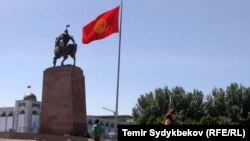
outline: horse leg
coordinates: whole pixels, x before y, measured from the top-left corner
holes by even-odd
[[[76,59],[75,54],[76,54],[77,46],[75,45],[73,46],[72,47],[71,54],[70,55],[73,59],[74,60],[74,64],[73,65],[75,66]]]
[[[53,59],[54,68],[55,67],[57,59],[55,56]]]
[[[75,59],[75,54],[73,54],[73,51],[70,55],[72,59],[73,58],[74,63],[73,64],[75,67],[75,63],[76,57]]]
[[[74,65],[75,67],[75,63],[76,59],[75,56],[72,56],[72,57],[74,61]]]
[[[64,62],[68,57],[66,54],[63,58],[62,63],[61,61],[61,66],[65,65],[64,64]]]

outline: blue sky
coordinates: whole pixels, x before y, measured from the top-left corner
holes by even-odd
[[[249,77],[250,67],[249,63],[250,59],[250,1],[246,0],[134,0],[123,0],[122,39],[121,54],[119,104],[119,114],[132,114],[132,109],[141,95],[153,91],[157,88],[181,86],[187,91],[195,89],[203,91],[205,95],[210,93],[215,86],[225,89],[232,81],[250,87],[250,81]],[[22,0],[0,0],[0,39],[1,47],[0,64],[1,68],[0,72],[0,107],[14,106],[16,100],[20,100],[28,90],[26,85],[32,85],[31,91],[36,94],[38,100],[41,100],[42,92],[43,71],[52,66],[53,53],[55,37],[63,32],[67,24],[71,25],[69,32],[74,38],[78,46],[76,65],[82,68],[85,74],[87,114],[94,115],[113,114],[101,108],[105,107],[115,110],[116,87],[119,34],[115,33],[105,39],[94,41],[87,45],[81,43],[82,33],[82,27],[104,12],[115,7],[120,4],[119,0]],[[64,64],[72,64],[73,60],[69,58]]]

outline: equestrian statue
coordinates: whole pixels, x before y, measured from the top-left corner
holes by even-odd
[[[71,26],[69,25],[67,25],[65,30],[64,33],[63,33],[57,37],[56,36],[55,44],[54,55],[55,55],[53,59],[54,68],[56,65],[57,59],[61,58],[62,56],[63,58],[63,59],[61,63],[61,67],[62,66],[64,65],[64,61],[68,58],[68,54],[69,55],[73,58],[74,62],[73,66],[74,65],[75,67],[75,60],[76,60],[75,56],[77,49],[77,43],[76,45],[74,38],[73,40],[73,36],[69,35],[68,30],[67,28]],[[72,43],[68,44],[71,39]]]

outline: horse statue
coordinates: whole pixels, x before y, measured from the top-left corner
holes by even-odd
[[[64,61],[68,58],[68,54],[69,55],[73,58],[74,62],[73,66],[74,65],[75,67],[75,60],[76,60],[75,56],[77,49],[77,44],[76,43],[70,44],[69,44],[65,47],[63,51],[61,49],[61,52],[58,46],[56,47],[55,47],[54,51],[55,57],[54,55],[53,62],[55,68],[57,60],[58,59],[62,57],[63,57],[63,60],[61,62],[61,66],[65,65],[64,64]]]

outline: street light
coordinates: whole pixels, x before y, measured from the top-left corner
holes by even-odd
[[[105,107],[102,108],[104,109],[111,112],[115,115],[117,113],[115,111]]]
[[[110,109],[105,107],[101,107],[104,108],[102,109],[112,112],[115,117],[115,132],[111,133],[113,132],[108,133],[112,140],[115,139],[116,141],[117,135],[117,120],[116,115],[117,117],[116,111]]]

